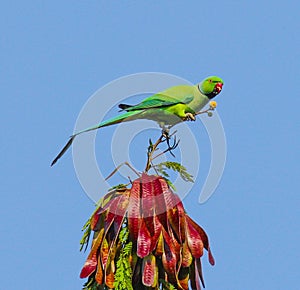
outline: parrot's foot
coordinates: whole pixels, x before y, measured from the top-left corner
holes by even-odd
[[[184,118],[182,119],[185,121],[196,121],[196,119],[195,114],[189,113],[190,112],[186,113]]]
[[[169,144],[169,140],[171,139],[170,133],[170,129],[165,127],[162,129],[162,137],[165,138],[163,139],[167,141],[167,144]]]
[[[169,133],[172,126],[164,126],[160,127],[162,128],[162,136],[166,138],[167,140],[169,137]]]
[[[164,153],[169,152],[174,158],[175,156],[172,151],[173,150],[178,146],[179,142],[179,141],[176,140],[176,136],[175,135],[177,131],[176,131],[171,134],[170,135],[170,130],[172,126],[167,126],[169,127],[163,127],[162,132],[162,142],[166,142],[168,147],[164,152]],[[174,141],[173,139],[172,145],[170,142],[172,138],[173,137]],[[174,138],[173,136],[174,134]]]

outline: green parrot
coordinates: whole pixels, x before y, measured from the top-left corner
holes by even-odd
[[[51,163],[51,167],[57,162],[72,144],[76,136],[85,132],[120,123],[138,119],[147,119],[156,121],[161,128],[165,131],[175,125],[183,121],[195,121],[195,114],[201,110],[208,102],[221,92],[223,84],[223,80],[216,76],[210,76],[198,84],[194,85],[183,85],[175,86],[146,98],[141,103],[134,105],[120,104],[119,107],[124,113],[100,123],[94,126],[78,132],[72,135],[67,143]]]

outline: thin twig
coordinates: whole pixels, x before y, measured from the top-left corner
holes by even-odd
[[[147,173],[151,167],[152,156],[155,151],[160,143],[165,142],[163,141],[164,135],[164,133],[162,133],[160,137],[158,139],[151,147],[148,151],[147,156],[147,161],[145,169],[146,174]]]
[[[138,172],[127,162],[128,161],[122,163],[114,169],[114,170],[104,179],[107,180],[111,177],[124,165],[128,166],[138,177],[140,177],[140,173]]]
[[[158,176],[159,174],[159,173],[156,168],[152,161],[151,161],[151,166],[155,171]],[[151,159],[153,160],[155,158]]]
[[[166,130],[167,131],[163,131],[161,135],[155,143],[150,146],[149,145],[147,156],[147,161],[145,169],[146,174],[150,169],[152,167],[156,170],[153,165],[152,162],[154,159],[166,153],[166,152],[170,152],[171,155],[175,157],[175,156],[172,151],[178,146],[179,142],[179,140],[177,143],[176,136],[174,137],[174,141],[172,145],[171,145],[169,141],[170,139],[177,131],[176,131],[169,135],[168,131]],[[167,149],[160,153],[155,156],[153,156],[154,152],[158,149],[158,145],[164,142],[165,142],[166,142],[168,147]]]
[[[207,113],[212,111],[215,109],[213,107],[209,107],[207,110],[196,112],[195,115],[196,115]]]
[[[172,152],[172,150],[176,149],[180,141],[179,139],[177,143],[175,138],[174,143],[173,145],[168,147],[167,149],[153,157],[152,156],[152,160],[153,160],[164,154],[168,152],[170,152],[173,157],[175,157],[175,156]]]

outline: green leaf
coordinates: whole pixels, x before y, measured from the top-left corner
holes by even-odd
[[[172,284],[167,281],[163,280],[164,279],[159,279],[159,282],[162,284],[163,288],[161,289],[166,290],[177,290]]]
[[[194,182],[193,177],[192,175],[188,173],[186,167],[177,162],[165,161],[167,162],[163,162],[154,166],[157,171],[158,172],[164,177],[169,177],[168,172],[167,174],[166,169],[168,169],[179,173],[181,178],[185,181],[188,182]]]
[[[85,246],[84,252],[85,251],[86,251],[89,241],[91,232],[90,222],[90,218],[83,227],[82,230],[83,231],[84,231],[83,237],[81,238],[80,243],[80,251],[82,251]]]
[[[122,229],[121,230],[119,234],[119,236],[120,252],[116,262],[116,268],[114,286],[116,290],[133,290],[132,281],[132,271],[130,261],[130,256],[132,252],[132,243],[129,239],[129,230],[128,228],[127,219],[125,218]]]
[[[153,150],[153,144],[151,139],[149,139],[149,145],[147,149],[148,154],[150,154]]]
[[[108,191],[116,190],[126,188],[127,185],[125,184],[121,184],[123,183],[119,184],[115,186],[112,186],[111,189],[110,187]]]
[[[89,277],[87,282],[84,284],[82,289],[85,290],[109,290],[109,288],[105,285],[100,285],[96,282],[95,277],[95,275],[93,275]]]
[[[149,138],[149,147],[151,147],[152,149],[153,145],[152,140]]]
[[[89,241],[91,233],[91,224],[90,226],[91,219],[98,210],[103,204],[104,200],[102,197],[96,205],[96,208],[91,216],[85,224],[82,229],[82,230],[84,233],[80,241],[80,251],[82,251],[84,247],[84,253],[85,252],[88,246]]]

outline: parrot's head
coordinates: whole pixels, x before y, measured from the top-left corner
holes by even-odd
[[[222,79],[216,76],[211,76],[201,81],[203,82],[199,83],[198,87],[201,93],[205,95],[210,99],[214,98],[217,95],[221,92],[223,86],[223,82],[224,83]]]

